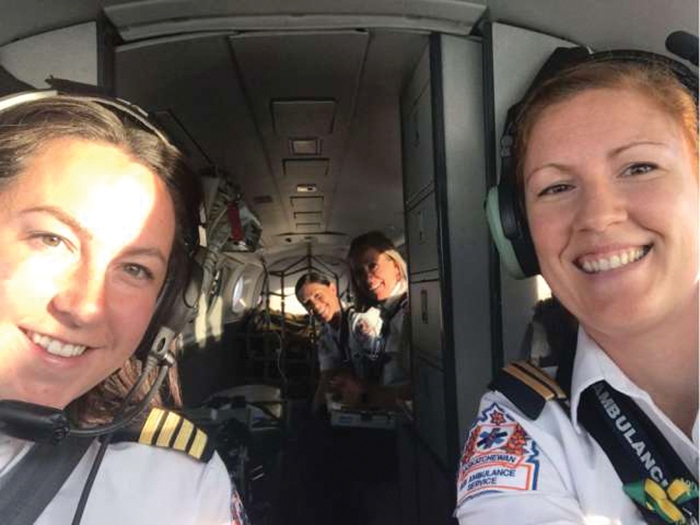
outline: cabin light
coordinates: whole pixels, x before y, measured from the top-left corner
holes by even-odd
[[[296,188],[297,193],[316,193],[318,190],[317,184],[309,183],[307,184],[298,184]]]
[[[310,155],[312,156],[321,154],[321,140],[317,138],[308,138],[304,139],[289,139],[289,148],[292,155]]]

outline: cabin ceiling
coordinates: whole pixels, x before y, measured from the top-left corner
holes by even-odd
[[[188,142],[200,169],[212,167],[240,186],[246,202],[263,224],[264,247],[308,242],[346,245],[352,236],[377,227],[400,239],[403,229],[399,100],[401,87],[417,63],[428,37],[418,33],[351,31],[288,33],[205,34],[127,44],[117,48],[115,74],[117,95],[177,122],[187,133]]]
[[[341,257],[350,238],[368,229],[381,229],[400,242],[403,236],[399,100],[401,89],[419,59],[431,30],[468,35],[486,10],[489,19],[529,27],[597,48],[636,47],[664,53],[664,36],[677,28],[698,34],[698,0],[618,0],[609,3],[598,0],[487,0],[463,1],[423,0],[366,2],[362,0],[139,0],[5,0],[0,30],[0,45],[45,31],[105,17],[114,25],[123,41],[115,53],[116,94],[156,112],[176,133],[200,169],[213,169],[239,186],[247,204],[263,224],[262,244],[270,256],[304,250],[304,244],[312,239],[320,252]]]

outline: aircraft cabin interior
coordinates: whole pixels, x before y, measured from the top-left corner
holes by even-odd
[[[353,237],[377,229],[392,240],[408,264],[411,396],[399,409],[330,414],[332,429],[358,429],[370,436],[366,452],[390,450],[391,460],[376,452],[390,474],[347,496],[364,509],[358,524],[454,524],[455,480],[460,451],[488,382],[506,362],[522,357],[521,342],[535,303],[550,293],[541,278],[516,281],[505,272],[489,236],[483,203],[488,189],[498,182],[500,139],[507,109],[519,99],[548,55],[559,46],[585,45],[595,50],[633,48],[671,55],[663,43],[673,30],[698,34],[698,6],[696,0],[620,0],[615,2],[538,0],[286,1],[11,0],[5,3],[0,28],[0,96],[41,87],[118,96],[145,109],[186,154],[206,190],[200,233],[206,247],[199,255],[205,273],[196,314],[182,336],[179,368],[185,415],[219,441],[217,448],[239,490],[253,525],[329,523],[315,507],[343,504],[313,495],[321,489],[308,443],[312,422],[309,406],[319,380],[317,348],[319,325],[294,296],[297,279],[312,271],[329,276],[344,303],[354,300],[346,256]]]

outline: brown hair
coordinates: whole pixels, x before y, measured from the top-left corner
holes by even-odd
[[[129,109],[115,110],[120,105],[113,102],[101,104],[93,98],[76,96],[56,95],[19,103],[0,112],[0,192],[12,183],[26,167],[30,159],[51,140],[70,137],[109,144],[120,149],[153,172],[164,181],[174,206],[176,230],[167,272],[182,277],[168,286],[183,286],[190,258],[191,233],[195,228],[202,196],[201,182],[186,163],[181,153],[158,132],[130,113]],[[68,406],[74,421],[98,423],[110,420],[139,375],[142,364],[133,354],[122,368]],[[175,367],[170,371],[168,396],[172,402],[179,403],[180,399]],[[164,404],[163,395],[157,395],[152,402],[152,406]],[[153,317],[164,313],[158,310]],[[135,397],[141,399],[145,391]]]
[[[626,89],[636,91],[646,96],[676,120],[682,127],[691,145],[697,154],[698,128],[697,104],[693,96],[666,64],[659,61],[633,61],[612,59],[601,61],[586,61],[558,72],[533,90],[525,100],[517,118],[514,148],[515,166],[515,174],[518,185],[522,185],[523,173],[523,165],[532,130],[544,111],[550,106],[570,99],[576,95],[591,89]]]
[[[352,288],[355,295],[357,307],[362,310],[376,302],[373,298],[367,295],[364,284],[359,281],[358,263],[367,250],[373,249],[389,257],[397,266],[399,270],[401,280],[408,283],[408,274],[406,262],[397,250],[394,244],[386,235],[379,231],[371,231],[354,238],[351,243],[347,257],[348,263],[350,268]]]

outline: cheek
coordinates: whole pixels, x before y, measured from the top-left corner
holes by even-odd
[[[135,345],[141,340],[154,314],[156,301],[154,297],[133,296],[131,297],[122,295],[122,297],[111,299],[108,304],[112,305],[109,317],[111,328],[115,333],[123,338],[127,346],[131,346],[131,350],[135,349]]]
[[[563,217],[558,214],[553,214],[546,210],[536,210],[528,213],[528,224],[537,255],[541,265],[546,265],[551,257],[558,255],[566,244],[564,224],[566,222]]]

